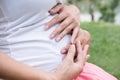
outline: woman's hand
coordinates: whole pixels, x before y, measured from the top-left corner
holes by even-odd
[[[60,41],[65,35],[71,32],[74,32],[72,34],[71,43],[72,41],[72,44],[75,39],[78,33],[78,31],[80,28],[80,18],[79,20],[80,16],[80,12],[78,8],[76,6],[72,5],[66,6],[68,5],[61,4],[56,5],[53,9],[52,9],[49,11],[51,15],[57,14],[58,12],[58,15],[51,20],[51,21],[46,24],[46,29],[48,29],[52,27],[54,25],[58,23],[60,23],[60,24],[53,32],[50,36],[50,38],[54,38],[56,35],[60,35],[56,38],[56,41]]]
[[[74,78],[80,74],[85,64],[85,63],[89,56],[87,55],[88,47],[90,46],[86,45],[85,46],[82,50],[82,47],[80,41],[78,41],[76,42],[76,46],[74,45],[70,45],[70,47],[66,56],[63,61],[56,70],[53,74],[58,78],[55,80],[73,80],[73,78]],[[75,61],[75,58],[74,58],[77,53],[77,57]]]
[[[75,44],[78,40],[79,42],[80,40],[82,47],[85,47],[85,45],[90,45],[91,39],[91,37],[89,32],[85,30],[79,29],[78,35],[77,36],[74,41]],[[62,53],[66,53],[68,51],[70,44],[68,44],[68,45],[64,47],[61,51]]]
[[[80,29],[76,38],[74,42],[79,41],[77,40],[81,41],[82,48],[83,47],[86,45],[90,45],[91,40],[91,36],[89,32],[85,30],[81,29]]]
[[[75,45],[71,45],[68,51],[68,55],[67,53],[66,56],[63,61],[54,72],[50,72],[34,69],[36,68],[31,67],[14,60],[8,56],[1,52],[0,53],[0,78],[2,78],[8,80],[71,80],[78,75],[79,75],[82,70],[83,67],[88,57],[87,55],[88,45],[85,46],[83,50],[82,49],[81,45],[79,44],[82,44],[78,41],[76,44],[76,48],[75,49]],[[77,56],[76,60],[74,60],[75,54],[77,53],[78,56]],[[76,50],[77,48],[77,52]]]

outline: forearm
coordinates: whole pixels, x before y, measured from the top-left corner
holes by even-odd
[[[1,52],[0,53],[0,78],[14,80],[49,80],[46,78],[49,78],[50,79],[48,75],[47,74],[49,73],[39,70],[35,69],[26,65],[16,61],[6,55]]]

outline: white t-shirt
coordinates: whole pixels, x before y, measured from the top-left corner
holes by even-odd
[[[50,30],[46,31],[44,25],[49,21],[56,15],[52,16],[47,12],[51,9],[51,8],[59,2],[59,0],[0,0],[0,51],[2,51],[14,59],[21,62],[39,69],[48,70],[52,70],[54,69],[61,63],[63,55],[60,52],[60,51],[70,40],[70,35],[66,35],[61,41],[57,43],[54,39],[52,41],[49,37],[52,32],[59,24],[53,26]]]

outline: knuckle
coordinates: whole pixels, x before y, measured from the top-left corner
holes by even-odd
[[[64,32],[66,33],[72,29],[68,27],[67,30],[66,28]]]
[[[72,15],[71,17],[72,21],[76,21],[76,20]]]
[[[58,16],[57,15],[54,19],[55,21],[59,21],[60,17]]]
[[[70,21],[67,19],[66,18],[65,24],[67,24],[68,25]]]
[[[55,33],[57,34],[61,32],[63,30],[60,25],[59,27],[55,29]]]
[[[61,27],[65,27],[66,25],[65,21],[64,23],[61,24]]]
[[[60,27],[64,27],[66,24],[67,23],[64,23],[60,25],[62,26]]]
[[[72,22],[78,26],[80,25],[80,21],[73,16],[71,16],[71,18]]]
[[[55,35],[59,33],[60,32],[59,29],[56,29],[54,32]]]
[[[66,30],[66,32],[70,31],[71,29],[71,27],[68,27]]]
[[[73,17],[72,18],[72,22],[76,25],[78,25],[78,21]]]
[[[78,22],[76,18],[73,18],[74,23],[78,25],[79,24],[79,20]]]
[[[54,29],[56,30],[52,33],[57,34],[59,33],[59,29]]]

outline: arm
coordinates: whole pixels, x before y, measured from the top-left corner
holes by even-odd
[[[49,79],[53,77],[48,75],[51,75],[49,73],[38,70],[26,65],[16,61],[4,54],[5,53],[0,52],[0,78],[14,80],[49,80]]]
[[[68,49],[68,53],[61,64],[60,64],[54,72],[47,72],[39,70],[33,68],[16,61],[5,55],[3,54],[5,53],[0,52],[0,78],[12,80],[71,80],[81,73],[82,70],[85,63],[87,59],[87,55],[88,45],[85,46],[83,50],[82,49],[80,41],[77,41],[76,45],[76,49],[75,50],[75,45],[70,45],[70,48]],[[77,57],[75,61],[74,58],[74,57],[77,52]],[[65,75],[67,76],[64,76]]]

